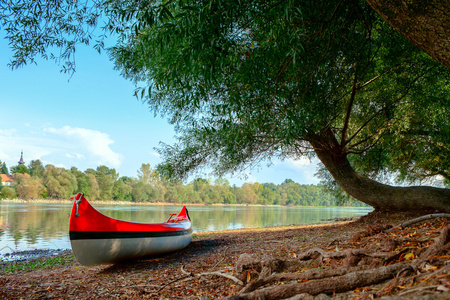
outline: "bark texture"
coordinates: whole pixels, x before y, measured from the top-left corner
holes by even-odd
[[[413,44],[449,69],[450,67],[450,1],[446,0],[366,0],[369,5],[376,11],[395,29],[409,40]]]
[[[408,187],[392,186],[380,183],[376,181],[360,175],[354,170],[347,159],[347,155],[330,130],[326,130],[323,134],[310,137],[309,141],[318,157],[342,189],[355,198],[379,210],[390,211],[429,211],[450,212],[450,189],[438,188],[427,186],[414,186]]]

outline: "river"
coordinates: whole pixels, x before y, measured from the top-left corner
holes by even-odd
[[[37,249],[70,249],[70,243],[68,233],[68,225],[72,204],[43,204],[21,203],[0,202],[0,255],[6,254],[18,251],[25,251]],[[270,206],[187,206],[193,223],[193,232],[198,232],[244,228],[254,228],[285,225],[300,225],[326,222],[330,219],[351,217],[365,215],[370,212],[372,208],[332,207],[292,207]],[[93,206],[102,213],[113,218],[136,222],[152,223],[165,221],[171,213],[178,213],[182,206],[170,205],[116,205],[94,204]]]

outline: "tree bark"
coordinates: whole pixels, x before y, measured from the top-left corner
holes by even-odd
[[[427,211],[450,212],[450,189],[439,188],[428,186],[414,186],[408,187],[392,186],[380,183],[376,181],[360,175],[354,170],[347,159],[347,155],[339,143],[330,129],[328,129],[321,134],[311,136],[308,140],[313,147],[316,154],[341,188],[353,197],[373,207],[377,210],[388,211]]]
[[[446,0],[367,0],[365,1],[376,11],[395,29],[404,36],[417,47],[448,68],[450,68],[450,2]]]

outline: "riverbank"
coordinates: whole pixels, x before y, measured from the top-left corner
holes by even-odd
[[[237,206],[235,207],[244,206],[248,206],[265,207],[269,206],[274,207],[326,207],[324,206],[304,206],[282,205],[278,205],[274,204],[270,205],[256,204],[234,204],[214,203],[210,204],[200,203],[178,203],[156,202],[142,202],[122,201],[118,201],[98,200],[92,201],[88,199],[90,203],[97,205],[138,205],[146,206],[150,205],[171,206],[231,206]],[[58,200],[52,199],[33,199],[29,200],[19,199],[0,199],[0,205],[2,202],[7,203],[18,203],[41,204],[72,204],[74,200],[70,199],[62,199]],[[343,207],[341,208],[352,207],[359,208],[370,207],[368,206],[347,206],[328,206],[331,207]]]
[[[387,229],[417,216],[404,214],[384,215],[373,213],[354,221],[326,224],[218,231],[195,234],[193,241],[186,249],[175,253],[112,265],[89,267],[79,265],[70,254],[62,254],[64,263],[60,265],[51,265],[40,269],[0,275],[0,298],[8,299],[53,298],[86,299],[217,299],[245,292],[237,299],[251,299],[255,294],[250,291],[262,279],[267,280],[265,287],[257,287],[256,291],[265,295],[266,299],[280,299],[279,289],[285,287],[284,291],[301,291],[304,286],[309,296],[302,292],[302,299],[309,299],[322,293],[321,299],[353,299],[394,296],[420,297],[417,299],[446,299],[450,287],[448,241],[443,242],[448,248],[437,247],[435,241],[440,239],[445,228],[449,227],[448,219],[432,219],[417,223],[404,229],[399,228]],[[374,272],[368,277],[379,278],[378,270],[385,272],[397,268],[402,269],[374,282],[365,282],[363,286],[352,286],[352,274],[360,279],[365,278],[361,272]],[[270,265],[273,269],[266,277],[264,269]],[[318,279],[318,275],[325,276],[327,272],[336,276]],[[338,255],[345,253],[354,253],[346,258]],[[329,286],[334,286],[335,291],[330,292]],[[409,266],[416,266],[411,273]],[[337,288],[348,285],[347,289]],[[337,280],[343,280],[341,286]],[[431,257],[425,255],[432,252]]]

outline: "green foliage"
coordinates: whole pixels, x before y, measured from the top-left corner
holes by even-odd
[[[127,177],[121,177],[115,182],[114,191],[114,200],[125,201],[130,201],[132,200],[132,196],[131,194],[132,190],[132,186],[127,183],[131,180]]]
[[[34,260],[28,261],[16,261],[8,263],[3,264],[0,269],[0,273],[7,275],[13,273],[29,272],[34,270],[48,268],[65,265],[72,265],[74,262],[74,255],[72,255],[49,257],[45,257]]]
[[[158,167],[159,173],[170,178],[185,179],[202,168],[210,169],[217,176],[255,166],[263,160],[309,157],[314,155],[308,141],[330,129],[342,148],[333,150],[345,154],[359,173],[382,181],[396,173],[399,181],[425,178],[437,174],[449,176],[448,144],[449,86],[449,71],[419,51],[388,25],[363,1],[324,0],[315,2],[295,1],[218,1],[185,1],[148,2],[146,6],[126,6],[114,11],[129,25],[116,47],[110,49],[117,66],[125,77],[144,85],[137,93],[157,113],[169,115],[179,133],[178,143],[172,146],[162,145],[160,152],[165,162]],[[291,203],[291,199],[282,198],[281,202]],[[118,2],[108,1],[115,8]]]
[[[43,174],[43,178],[45,186],[47,187],[48,195],[53,198],[60,199],[68,199],[72,195],[76,193],[78,188],[77,181],[77,177],[70,171],[63,168],[58,168],[50,164],[45,166],[45,170]]]
[[[77,191],[75,192],[79,192],[84,193],[86,197],[90,198],[90,193],[92,185],[92,184],[88,175],[74,167],[73,166],[70,170],[70,172],[75,176],[77,183]]]
[[[151,168],[150,164],[142,164],[141,168],[138,171],[138,180],[144,183],[145,184],[147,184],[155,182],[158,180],[159,180],[159,175],[157,171]]]
[[[293,182],[287,181],[280,186],[248,184],[233,191],[200,178],[182,188],[178,181],[194,175],[203,168],[211,170],[214,177],[245,170],[272,158],[287,159],[312,158],[315,154],[310,144],[333,137],[337,142],[334,147],[325,142],[317,147],[330,155],[345,157],[356,172],[379,181],[388,182],[394,178],[403,183],[422,181],[437,175],[450,179],[449,129],[450,101],[449,71],[418,50],[388,25],[362,0],[274,1],[231,0],[181,1],[131,1],[111,0],[87,2],[68,1],[53,7],[48,1],[2,2],[0,19],[15,52],[12,67],[33,62],[36,55],[51,58],[46,51],[54,45],[64,50],[59,58],[69,62],[67,69],[72,70],[71,59],[76,43],[87,43],[92,39],[90,31],[104,12],[106,23],[104,32],[118,34],[117,45],[108,51],[123,76],[139,84],[136,95],[146,102],[155,113],[167,116],[178,132],[178,144],[171,146],[162,144],[159,150],[164,160],[152,176],[149,172],[151,166],[143,164],[138,174],[139,182],[118,181],[118,173],[104,166],[85,171],[91,182],[91,198],[122,199],[131,186],[133,201],[174,201],[185,198],[200,203],[231,202],[292,205],[315,203],[317,190],[309,189],[305,192]],[[323,169],[318,172],[327,188],[345,198],[328,172]],[[48,191],[58,189],[57,179],[46,183]]]
[[[9,199],[18,197],[24,199],[50,198],[55,199],[68,199],[72,195],[78,192],[84,193],[89,200],[124,201],[154,203],[158,202],[188,204],[230,204],[287,205],[320,206],[333,206],[337,204],[332,196],[323,186],[309,185],[301,185],[289,179],[278,185],[271,183],[245,183],[241,187],[231,186],[227,179],[219,177],[213,182],[209,179],[197,178],[186,184],[181,181],[167,180],[161,177],[155,169],[151,168],[149,164],[142,164],[148,174],[152,174],[151,179],[144,182],[142,172],[138,173],[138,178],[123,177],[117,178],[118,175],[116,171],[105,166],[100,166],[96,169],[87,169],[84,173],[73,166],[69,171],[49,164],[45,166],[42,177],[35,175],[15,173],[15,185],[11,187],[4,186],[0,191],[0,198]],[[350,205],[359,206],[364,205],[359,202],[355,202]],[[97,183],[102,182],[102,187]]]
[[[132,198],[134,202],[155,202],[155,199],[157,199],[159,195],[158,194],[158,190],[152,186],[148,184],[145,184],[141,182],[138,182],[133,186],[132,191]]]
[[[31,63],[35,63],[36,57],[55,60],[58,64],[62,64],[62,71],[71,73],[75,71],[75,49],[77,45],[82,44],[88,45],[94,39],[93,32],[101,16],[100,6],[102,1],[93,0],[87,1],[61,1],[39,0],[27,1],[1,0],[0,5],[0,16],[1,26],[4,30],[14,53],[10,66],[16,68]],[[103,46],[103,38],[99,36],[94,46],[99,51]]]
[[[35,199],[42,198],[42,194],[45,192],[45,188],[42,183],[42,179],[38,177],[32,177],[26,173],[22,174],[17,172],[14,177],[16,185],[15,187],[18,197],[25,199]]]
[[[119,176],[115,170],[116,169],[111,169],[106,166],[98,166],[95,172],[95,177],[97,180],[100,191],[101,198],[104,199],[113,199],[113,196],[115,184]]]
[[[17,194],[14,188],[15,187],[3,186],[0,192],[0,198],[5,199],[12,199],[17,198]]]
[[[41,161],[39,159],[37,160],[32,160],[28,166],[29,172],[31,176],[33,176],[41,178],[43,177],[43,172],[44,174],[45,169]]]
[[[1,165],[0,174],[9,174],[9,172],[5,162],[4,161]]]
[[[9,168],[11,169],[11,173],[13,174],[17,173],[21,174],[25,174],[25,173],[29,174],[29,169],[24,165],[19,165]]]

